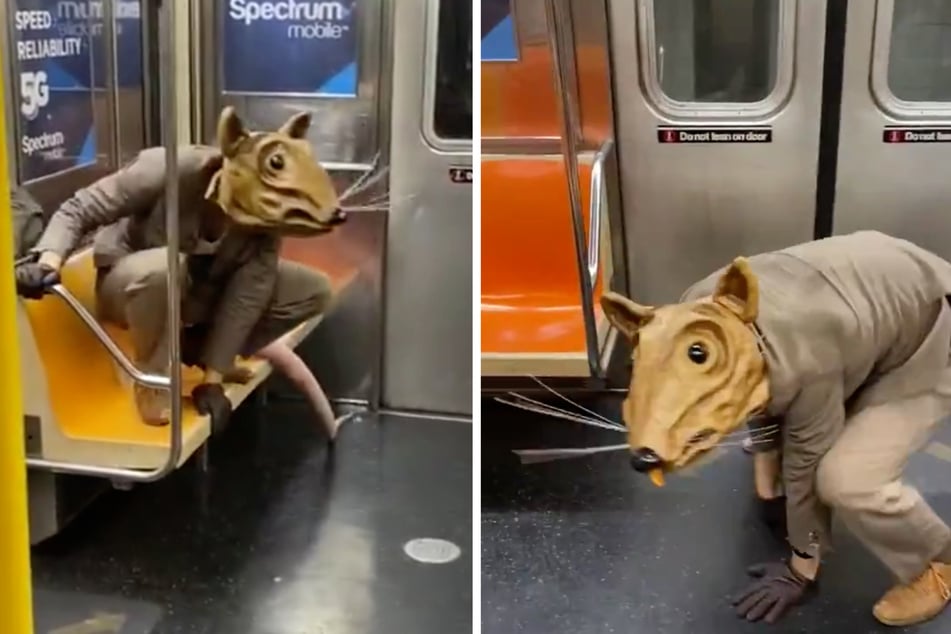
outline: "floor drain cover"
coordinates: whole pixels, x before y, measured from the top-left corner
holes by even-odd
[[[419,562],[437,564],[448,563],[458,558],[461,554],[460,548],[453,543],[445,540],[430,538],[418,538],[407,542],[404,546],[405,553],[411,558]]]

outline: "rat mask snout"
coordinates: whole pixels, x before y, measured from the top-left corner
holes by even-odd
[[[659,487],[665,485],[664,472],[664,464],[661,458],[652,450],[645,448],[640,448],[631,451],[630,463],[633,469],[641,473],[647,473],[655,485]]]
[[[638,472],[645,473],[657,468],[662,468],[663,462],[659,456],[652,450],[645,448],[639,448],[632,451],[630,460],[632,468]]]

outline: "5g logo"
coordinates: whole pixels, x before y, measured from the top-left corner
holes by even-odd
[[[29,120],[34,119],[42,108],[48,105],[50,97],[50,92],[48,84],[48,78],[45,71],[39,71],[35,72],[25,72],[21,74],[21,84],[20,88],[21,96],[21,113]]]

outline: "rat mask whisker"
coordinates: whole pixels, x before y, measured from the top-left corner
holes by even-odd
[[[508,392],[509,396],[532,404],[540,408],[544,408],[551,411],[557,412],[586,420],[597,425],[613,429],[622,432],[626,432],[626,428],[620,425],[611,425],[601,422],[597,419],[588,418],[577,414],[531,398],[514,392]]]
[[[620,425],[618,422],[610,420],[604,416],[582,406],[576,402],[556,391],[536,377],[532,375],[528,375],[531,379],[548,391],[558,397],[581,410],[611,425]]]
[[[566,413],[562,413],[545,408],[523,403],[507,400],[501,397],[494,397],[495,401],[509,406],[539,414],[571,421],[574,422],[613,431],[619,431],[619,430],[600,421],[593,421],[577,415]]]

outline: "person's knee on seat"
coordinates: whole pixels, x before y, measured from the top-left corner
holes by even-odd
[[[306,288],[298,288],[299,295],[292,301],[283,303],[272,308],[272,314],[282,321],[294,324],[298,324],[323,314],[328,308],[333,297],[333,289],[329,279],[325,275],[314,272],[301,282],[302,286],[306,284]]]
[[[322,314],[326,311],[330,304],[333,297],[333,290],[328,279],[322,277],[316,279],[311,292],[305,302],[305,308],[303,309],[306,314],[305,320]]]
[[[324,313],[329,306],[333,297],[334,293],[330,278],[322,273],[314,272],[309,281],[308,309],[311,313],[311,317]]]

